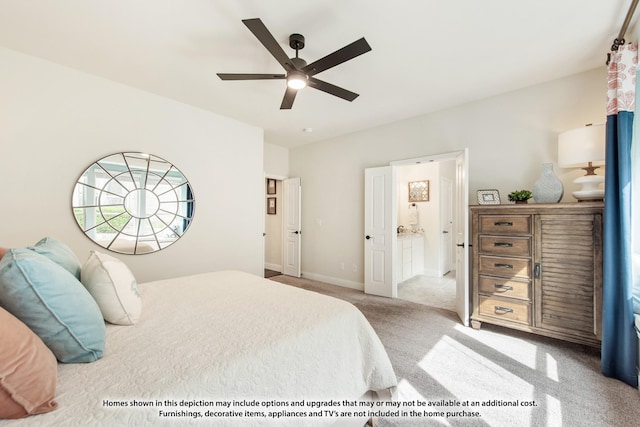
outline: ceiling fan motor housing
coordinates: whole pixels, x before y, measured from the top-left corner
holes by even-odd
[[[289,36],[289,46],[297,51],[303,49],[305,46],[305,40],[304,36],[300,34],[294,33]]]
[[[307,63],[304,59],[297,57],[293,58],[290,58],[293,64],[298,70],[306,66],[307,64]]]

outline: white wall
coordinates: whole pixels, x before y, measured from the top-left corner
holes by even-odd
[[[302,214],[303,218],[302,271],[309,276],[322,277],[335,283],[362,283],[363,245],[364,168],[385,165],[392,161],[457,151],[469,147],[470,202],[476,203],[476,190],[481,189],[498,189],[505,203],[507,194],[516,189],[531,188],[540,174],[542,162],[553,162],[556,173],[565,184],[565,196],[561,202],[572,202],[571,192],[577,190],[570,181],[584,173],[580,170],[558,170],[557,165],[557,136],[560,132],[590,123],[603,123],[605,119],[606,87],[606,70],[604,66],[595,70],[487,99],[319,143],[303,146],[290,151],[290,175],[302,177]],[[339,268],[341,264],[357,266],[357,271]]]
[[[281,179],[288,176],[289,172],[289,150],[284,147],[265,142],[264,145],[264,169],[266,177],[276,177]]]
[[[194,221],[183,238],[161,252],[143,255],[116,255],[128,264],[140,282],[222,269],[237,269],[262,275],[264,208],[263,133],[260,129],[164,98],[0,47],[0,176],[1,180],[0,246],[17,247],[31,245],[44,236],[54,236],[68,243],[83,262],[91,249],[103,250],[82,234],[71,213],[71,192],[78,177],[88,165],[108,154],[121,151],[142,151],[157,155],[175,164],[191,183],[196,200]]]

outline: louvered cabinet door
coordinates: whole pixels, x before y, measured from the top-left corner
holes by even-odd
[[[584,338],[588,341],[598,342],[601,338],[602,228],[602,214],[597,212],[567,214],[539,214],[534,216],[535,228],[534,284],[535,294],[534,310],[535,320],[534,327],[544,329],[551,335],[558,334]]]

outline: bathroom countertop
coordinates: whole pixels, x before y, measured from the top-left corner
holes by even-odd
[[[421,237],[423,236],[423,232],[421,231],[419,232],[405,232],[399,233],[397,234],[397,238],[400,239],[411,237],[415,237],[419,236]]]

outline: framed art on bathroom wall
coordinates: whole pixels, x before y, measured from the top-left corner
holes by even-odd
[[[408,202],[418,202],[429,201],[429,183],[428,179],[423,181],[416,181],[408,183]]]

